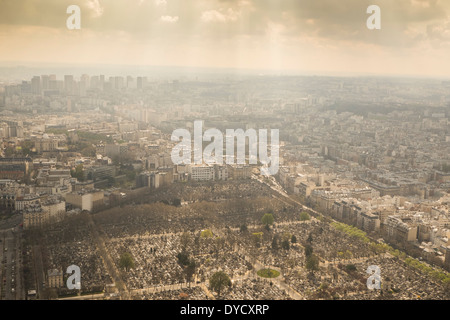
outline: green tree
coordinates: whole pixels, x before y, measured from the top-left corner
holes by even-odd
[[[213,237],[213,233],[212,232],[210,229],[206,229],[206,230],[201,231],[201,237],[204,238],[208,238]]]
[[[295,235],[292,235],[291,239],[291,243],[293,244],[297,243],[297,239]]]
[[[180,243],[183,251],[187,250],[187,249],[192,242],[192,239],[190,234],[188,233],[190,232],[183,232],[181,236],[180,237]]]
[[[25,156],[29,155],[31,152],[32,147],[33,149],[33,142],[29,141],[23,141],[21,145],[22,149],[22,155]]]
[[[89,157],[95,157],[96,155],[96,148],[92,145],[87,145],[87,146],[82,149],[81,149],[80,153],[84,156]]]
[[[258,232],[256,233],[252,233],[252,240],[254,245],[258,248],[260,245],[263,237],[263,233],[262,232]]]
[[[119,265],[120,267],[125,269],[128,273],[129,269],[134,268],[134,260],[131,254],[132,253],[126,252],[122,254],[120,258]]]
[[[75,178],[79,181],[83,181],[84,180],[83,171],[83,164],[78,164],[73,171],[73,168],[71,171],[71,176]]]
[[[344,259],[351,259],[353,257],[353,253],[351,251],[347,250],[346,250],[343,255],[344,257]]]
[[[229,277],[225,272],[221,271],[214,273],[210,279],[209,280],[209,285],[211,289],[217,293],[219,297],[222,291],[226,286],[231,287],[231,281]]]
[[[304,211],[300,213],[300,219],[301,221],[305,221],[310,220],[310,215],[305,211]]]
[[[308,257],[311,255],[312,255],[313,251],[313,247],[311,245],[307,244],[305,247],[305,256]]]
[[[273,250],[278,250],[279,248],[279,243],[278,245],[279,239],[278,235],[275,235],[272,240],[272,242],[271,246]]]
[[[125,174],[127,181],[131,182],[135,181],[136,177],[136,171],[135,171],[132,169],[127,168],[126,170],[125,168]]]
[[[177,254],[178,263],[183,266],[187,266],[190,262],[188,253],[187,253],[184,251],[181,252]]]
[[[349,264],[345,266],[346,271],[351,272],[356,271],[357,269],[355,265],[353,264]]]
[[[11,157],[15,152],[15,151],[14,147],[10,146],[9,146],[7,147],[6,147],[4,151],[5,157]]]
[[[191,259],[188,264],[185,270],[187,281],[190,283],[194,274],[196,269],[196,265],[194,260],[192,259]]]
[[[310,254],[306,259],[306,269],[310,271],[315,271],[319,270],[319,260],[317,256],[313,254]]]
[[[288,240],[283,240],[281,244],[281,246],[284,250],[288,250],[290,249],[290,245]]]
[[[274,221],[274,218],[272,214],[268,213],[264,214],[264,215],[261,220],[262,224],[266,226],[272,225]]]

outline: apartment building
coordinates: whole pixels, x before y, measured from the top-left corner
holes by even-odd
[[[99,206],[103,205],[103,201],[104,195],[103,191],[95,189],[83,189],[83,190],[70,193],[66,194],[65,197],[66,202],[82,210],[86,210],[91,212]]]

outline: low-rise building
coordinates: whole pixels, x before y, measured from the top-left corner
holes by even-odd
[[[31,228],[40,227],[44,225],[44,224],[47,219],[46,212],[42,210],[41,204],[37,203],[38,204],[33,204],[27,205],[23,210],[22,208],[23,220],[23,228],[26,230]]]
[[[228,177],[234,179],[234,180],[245,179],[250,179],[251,177],[252,171],[252,167],[248,165],[241,165],[235,164],[237,165],[229,165],[228,168]]]
[[[406,221],[398,216],[388,216],[385,222],[384,230],[386,235],[388,239],[396,241],[400,243],[411,242],[417,240],[418,228],[417,226],[410,223],[404,222]]]
[[[19,211],[24,209],[26,206],[34,204],[38,204],[40,199],[39,195],[35,194],[25,194],[27,195],[21,196],[16,198],[15,203],[15,210]]]
[[[103,205],[104,203],[104,195],[103,191],[95,189],[83,189],[83,190],[70,193],[65,195],[65,199],[67,203],[73,205],[73,206],[82,210],[86,210],[91,212],[95,209]]]
[[[202,164],[198,165],[192,165],[190,168],[190,172],[191,180],[198,181],[213,181],[215,176],[214,166],[206,164]]]
[[[63,276],[63,272],[61,270],[57,269],[51,269],[50,271],[49,269],[47,274],[48,280],[48,287],[51,288],[60,288],[64,286]]]

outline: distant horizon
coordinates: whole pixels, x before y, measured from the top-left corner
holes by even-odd
[[[6,69],[13,70],[22,68],[29,71],[29,76],[40,76],[44,74],[56,74],[62,76],[68,74],[79,76],[83,74],[94,75],[104,74],[106,76],[157,76],[157,77],[173,75],[194,77],[201,75],[206,75],[218,77],[223,76],[246,76],[301,77],[320,77],[353,78],[384,78],[418,80],[450,80],[450,76],[411,74],[395,74],[362,72],[339,72],[288,70],[275,70],[255,68],[221,67],[190,66],[172,65],[107,64],[89,63],[64,63],[17,61],[0,61],[0,81],[4,75],[2,72]],[[155,74],[146,74],[146,73],[157,71]],[[34,73],[33,70],[40,71]]]

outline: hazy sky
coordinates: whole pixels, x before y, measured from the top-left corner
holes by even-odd
[[[91,63],[133,65],[223,67],[298,71],[303,72],[325,72],[367,73],[436,76],[450,76],[450,0],[0,0],[0,61],[74,63],[78,64]],[[66,29],[67,7],[72,4],[79,5],[81,9],[81,30],[70,30]],[[366,10],[371,3],[381,7],[381,30],[368,30],[366,26],[367,15]]]

